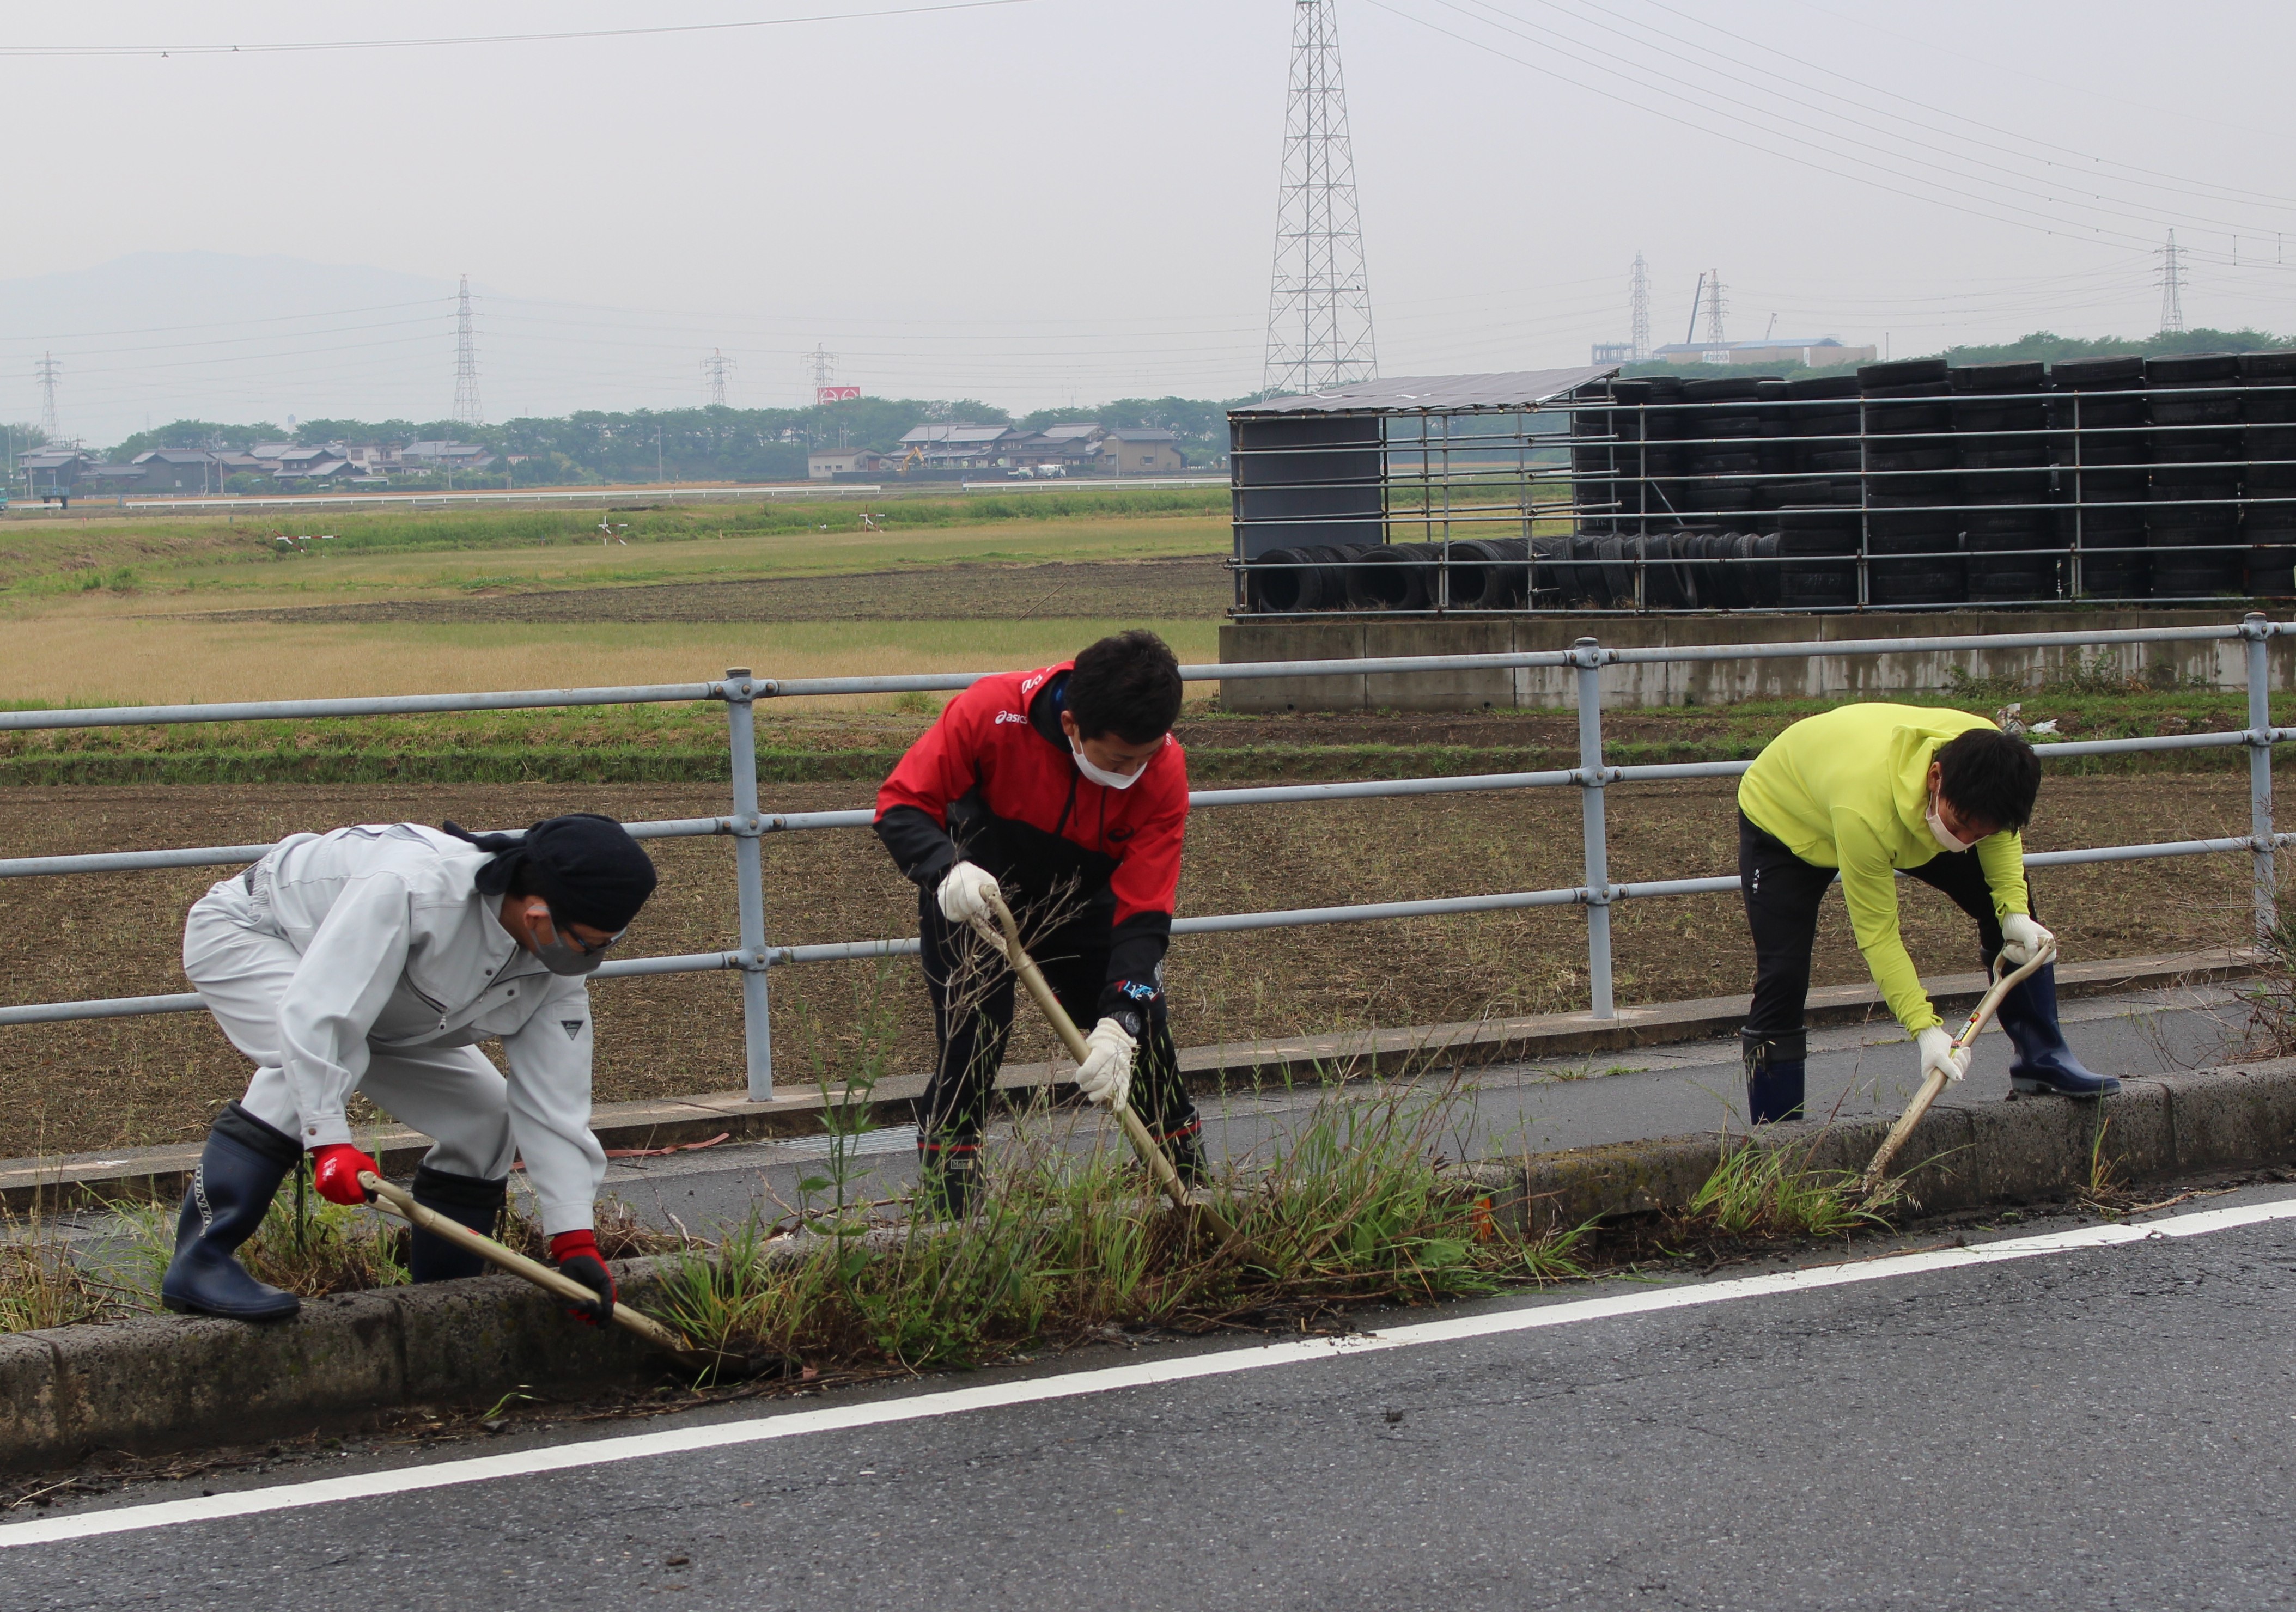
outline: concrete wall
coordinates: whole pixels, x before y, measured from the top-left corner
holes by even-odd
[[[2011,649],[1846,657],[1826,656],[1816,647],[1828,641],[2236,624],[2243,609],[2229,603],[2222,611],[2102,610],[2069,614],[1972,610],[1947,613],[1640,617],[1577,615],[1394,618],[1353,616],[1226,623],[1220,629],[1221,662],[1354,659],[1566,650],[1581,635],[1620,648],[1807,641],[1814,647],[1810,656],[1739,661],[1609,667],[1600,675],[1604,706],[1711,705],[1758,698],[1838,698],[1948,689],[1949,667],[1958,666],[1972,675],[2034,681],[2087,657],[2109,656],[2126,674],[2163,685],[2198,680],[2224,690],[2245,687],[2243,642],[2125,645],[2096,651]],[[1238,712],[1398,710],[1445,711],[1571,706],[1573,672],[1566,667],[1510,670],[1237,680],[1222,683],[1222,705]],[[2296,640],[2270,641],[2273,689],[2296,687]]]

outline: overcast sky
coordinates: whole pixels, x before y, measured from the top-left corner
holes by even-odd
[[[824,343],[840,379],[878,394],[980,397],[1017,410],[1128,395],[1237,396],[1259,385],[1292,0],[1039,0],[869,18],[935,0],[663,0],[645,9],[577,0],[334,9],[217,0],[197,8],[119,4],[13,15],[0,56],[16,216],[0,266],[0,417],[37,418],[34,357],[57,355],[65,429],[100,444],[156,419],[446,413],[453,393],[455,276],[477,288],[488,417],[701,402],[701,360],[715,348],[735,360],[732,402],[789,405],[806,395],[797,354]],[[1388,375],[1562,365],[1627,332],[1626,275],[1638,249],[1651,264],[1657,339],[1680,339],[1700,270],[1719,270],[1734,337],[1835,334],[1906,354],[2049,327],[2074,334],[2145,333],[2160,323],[2157,248],[2169,226],[2188,249],[2187,322],[2296,331],[2296,109],[2284,89],[2296,5],[1939,0],[1337,0],[1381,362]],[[316,51],[27,55],[35,47],[291,44],[436,37],[742,21],[815,13],[833,20],[611,38]]]

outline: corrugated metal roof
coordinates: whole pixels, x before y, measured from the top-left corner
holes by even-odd
[[[1230,414],[1250,417],[1283,414],[1449,412],[1480,409],[1519,409],[1553,399],[1587,383],[1618,374],[1619,365],[1535,371],[1404,378],[1364,382],[1305,396],[1275,398],[1230,410]]]

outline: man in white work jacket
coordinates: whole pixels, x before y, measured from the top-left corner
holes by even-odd
[[[291,1316],[299,1299],[250,1275],[234,1252],[257,1230],[279,1184],[308,1152],[318,1192],[345,1206],[365,1201],[358,1174],[381,1168],[354,1144],[345,1107],[354,1091],[435,1141],[413,1178],[415,1199],[482,1233],[494,1231],[514,1158],[522,1157],[558,1267],[600,1295],[583,1318],[603,1323],[613,1305],[613,1281],[594,1241],[593,1208],[606,1162],[590,1126],[593,1041],[586,980],[652,894],[657,875],[644,851],[612,818],[578,813],[537,822],[521,837],[393,822],[289,837],[241,875],[217,883],[190,911],[184,934],[184,969],[225,1033],[257,1066],[247,1092],[217,1117],[188,1191],[161,1297],[170,1310],[252,1320]],[[479,1273],[478,1258],[419,1229],[412,1234],[410,1275],[418,1283]],[[476,1046],[492,1038],[503,1045],[507,1081]]]

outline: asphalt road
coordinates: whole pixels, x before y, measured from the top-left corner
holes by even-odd
[[[1555,1063],[1494,1066],[1464,1072],[1445,1150],[1468,1159],[1743,1127],[1742,1072],[1735,1037]],[[604,1188],[653,1225],[713,1232],[758,1214],[770,1221],[800,1200],[800,1182],[824,1174],[827,1142],[814,1139],[726,1146],[664,1158],[616,1161]],[[2127,1076],[2193,1067],[2218,1059],[2242,1014],[2231,992],[2220,986],[2068,1000],[2061,1015],[2069,1042],[2093,1068]],[[1811,1032],[1808,1093],[1811,1114],[1850,1118],[1898,1113],[1918,1084],[1914,1047],[1892,1022]],[[1206,1100],[1206,1146],[1215,1159],[1246,1159],[1277,1152],[1327,1093],[1314,1087]],[[893,1199],[914,1181],[914,1130],[904,1126],[863,1136],[849,1166],[849,1194],[866,1199]],[[1969,1079],[1943,1100],[1947,1106],[1996,1104],[2009,1096],[2007,1040],[1991,1027],[1980,1041]],[[1098,1114],[1077,1109],[1053,1117],[1054,1129],[1070,1147],[1124,1146]],[[1372,1088],[1354,1085],[1333,1094],[1341,1101],[1365,1099]],[[991,1132],[992,1149],[1013,1132],[1008,1124]]]
[[[2296,1216],[2284,1185],[2181,1205],[2141,1240],[2042,1252],[1953,1248],[1810,1274],[1572,1289],[1525,1303],[1357,1317],[1394,1347],[1224,1340],[1179,1349],[1103,1350],[1044,1365],[625,1426],[557,1427],[421,1456],[373,1447],[206,1485],[295,1509],[184,1521],[174,1492],[150,1486],[0,1529],[0,1581],[8,1608],[463,1608],[500,1603],[766,1608],[2256,1608],[2295,1603],[2296,1218],[2206,1230],[2229,1205]],[[311,1480],[397,1475],[479,1480],[312,1504]],[[80,1519],[140,1526],[99,1537],[18,1542]],[[718,1444],[610,1460],[631,1440],[707,1438]],[[475,1454],[505,1470],[452,1467]]]

